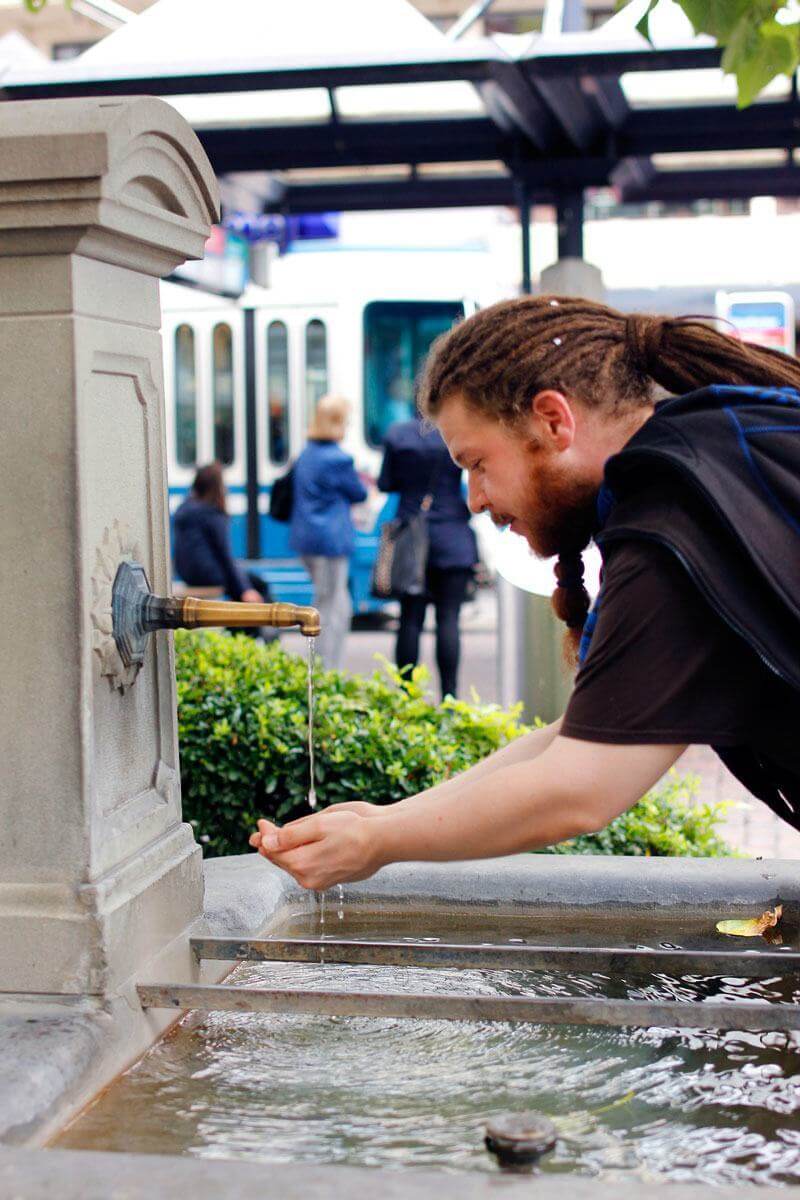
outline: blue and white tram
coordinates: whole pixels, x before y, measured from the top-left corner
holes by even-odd
[[[395,501],[382,496],[374,486],[387,425],[414,414],[414,381],[432,340],[484,300],[481,281],[488,279],[485,251],[360,251],[327,248],[297,250],[276,262],[270,288],[250,285],[238,300],[230,300],[170,282],[162,285],[169,494],[172,511],[187,493],[197,466],[216,458],[224,467],[235,556],[256,561],[277,599],[309,602],[311,583],[288,544],[288,527],[272,520],[268,512],[271,483],[301,451],[314,405],[326,391],[342,394],[352,402],[352,415],[345,445],[363,476],[372,483],[368,499],[353,512],[358,536],[350,576],[355,611],[364,613],[380,606],[369,594],[369,579],[381,521],[393,513]]]

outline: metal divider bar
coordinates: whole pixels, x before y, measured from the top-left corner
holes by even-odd
[[[323,951],[325,963],[493,970],[545,970],[604,974],[615,977],[633,974],[714,975],[742,978],[768,978],[800,972],[800,954],[795,952],[622,949],[587,947],[524,945],[481,946],[457,944],[305,939],[301,938],[269,939],[208,938],[191,938],[192,949],[198,960],[206,959],[319,963]]]
[[[363,1017],[521,1022],[613,1026],[656,1026],[678,1028],[761,1031],[800,1031],[800,1005],[776,1005],[765,1002],[722,1003],[561,998],[493,997],[459,995],[406,994],[262,989],[227,985],[153,984],[136,986],[142,1007],[175,1008],[196,1010]]]

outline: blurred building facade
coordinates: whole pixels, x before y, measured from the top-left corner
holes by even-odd
[[[101,8],[94,9],[91,4],[76,0],[69,7],[60,0],[51,0],[38,12],[30,12],[21,0],[0,0],[0,38],[11,31],[21,34],[50,59],[64,59],[75,57],[119,25],[118,21],[102,13]],[[150,6],[155,0],[115,0],[115,4],[135,14]]]

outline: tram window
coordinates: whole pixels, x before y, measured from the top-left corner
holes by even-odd
[[[176,328],[174,338],[174,384],[175,406],[175,447],[176,461],[180,466],[191,467],[197,463],[197,404],[195,342],[194,329],[184,323]]]
[[[213,411],[214,433],[214,457],[222,464],[226,466],[233,462],[235,445],[234,434],[234,387],[232,331],[229,325],[221,323],[216,325],[213,331]]]
[[[411,301],[398,302],[378,301],[366,305],[364,311],[364,417],[366,442],[373,447],[381,447],[387,429],[393,422],[410,419],[415,413],[415,382],[432,342],[465,315],[463,305],[455,302]]]
[[[307,421],[310,423],[318,401],[328,391],[327,352],[327,332],[324,322],[316,318],[309,321],[306,327],[305,341],[306,345],[305,365],[306,377],[305,384]]]
[[[268,422],[268,450],[270,461],[275,464],[285,464],[289,459],[289,367],[287,327],[283,321],[275,320],[267,328],[267,390]]]

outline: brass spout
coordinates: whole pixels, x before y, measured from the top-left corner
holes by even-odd
[[[161,597],[152,592],[143,567],[139,563],[121,562],[117,571],[112,591],[112,620],[114,641],[125,666],[140,668],[144,661],[147,635],[162,629],[213,627],[243,628],[265,626],[284,628],[298,626],[303,634],[309,637],[317,637],[321,629],[320,614],[316,608],[285,603],[255,604],[198,599],[190,596],[183,599],[171,596]]]
[[[314,637],[319,635],[321,627],[319,610],[310,606],[300,606],[287,603],[271,603],[259,604],[199,599],[189,596],[182,601],[180,618],[182,627],[188,628],[224,626],[231,628],[242,628],[258,626],[268,626],[276,628],[287,628],[297,626],[305,636]]]

